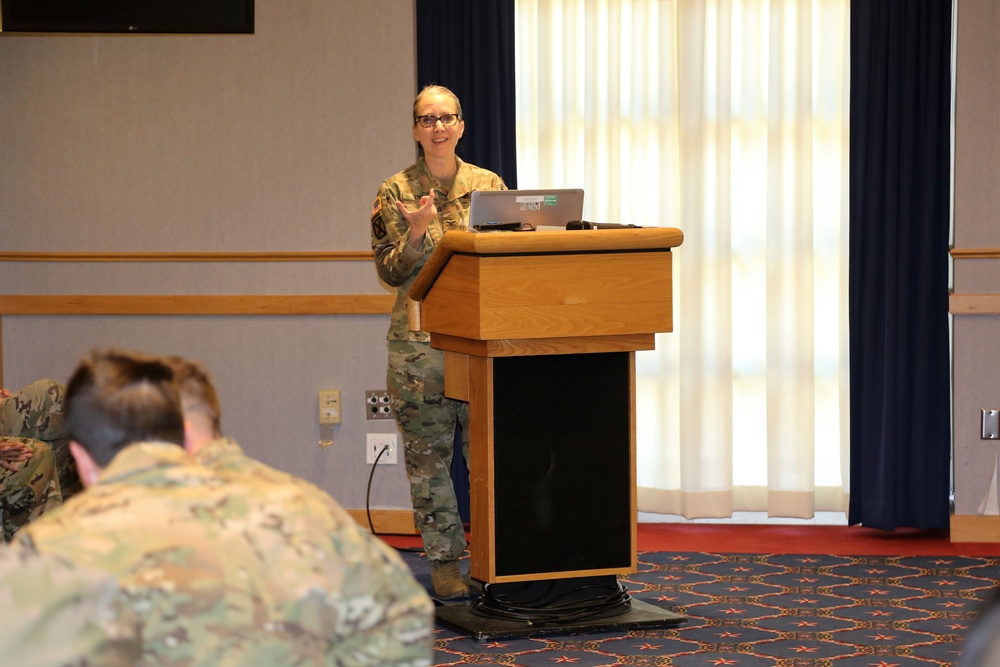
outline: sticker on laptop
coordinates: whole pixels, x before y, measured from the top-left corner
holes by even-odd
[[[519,196],[516,199],[519,210],[541,210],[541,206],[553,206],[558,204],[558,195],[550,194],[543,195]]]

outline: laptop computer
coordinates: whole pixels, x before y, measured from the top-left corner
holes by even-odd
[[[568,222],[582,219],[584,193],[582,189],[536,189],[525,190],[474,191],[471,196],[469,227],[478,231],[490,231],[536,229],[540,227],[565,227]]]

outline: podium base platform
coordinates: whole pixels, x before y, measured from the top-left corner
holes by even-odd
[[[628,611],[611,617],[575,621],[535,623],[477,615],[472,610],[473,602],[446,604],[436,607],[436,619],[442,624],[467,634],[477,640],[487,640],[500,638],[541,636],[546,635],[672,627],[683,624],[687,621],[686,617],[632,598]]]

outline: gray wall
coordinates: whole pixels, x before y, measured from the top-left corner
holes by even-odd
[[[190,252],[369,251],[369,209],[379,183],[415,158],[409,118],[415,83],[413,0],[257,0],[255,35],[0,35],[0,252]],[[5,316],[2,320],[4,385],[15,388],[41,377],[66,380],[80,357],[93,347],[108,344],[199,358],[214,375],[224,405],[223,428],[260,459],[316,482],[350,508],[363,508],[369,469],[364,460],[365,432],[396,431],[393,423],[364,420],[364,390],[385,388],[385,315],[366,316],[166,316]],[[88,263],[0,262],[0,294],[386,294],[369,261],[266,263]],[[409,508],[408,489],[401,465],[380,466],[373,483],[372,507]],[[345,421],[334,429],[335,446],[318,449],[317,391],[341,389]]]
[[[998,249],[993,255],[976,258],[955,258],[954,263],[954,293],[959,294],[1000,294],[1000,189],[996,186],[1000,171],[1000,134],[997,130],[997,109],[1000,104],[1000,52],[997,48],[997,35],[1000,30],[1000,4],[993,0],[958,0],[958,21],[956,97],[954,242],[955,250]],[[989,491],[1000,441],[980,439],[980,411],[984,408],[1000,409],[1000,314],[978,314],[953,316],[954,354],[954,426],[955,514],[979,514],[979,507]]]

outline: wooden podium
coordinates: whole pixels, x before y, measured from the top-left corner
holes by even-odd
[[[636,571],[635,351],[655,348],[655,333],[672,331],[672,248],[683,243],[682,231],[671,228],[625,228],[564,231],[506,232],[446,232],[409,292],[411,328],[431,332],[431,345],[445,352],[445,394],[470,403],[470,467],[471,577],[488,584],[626,574]]]

